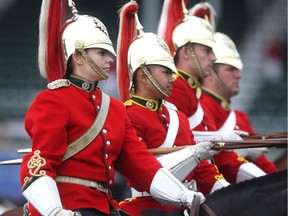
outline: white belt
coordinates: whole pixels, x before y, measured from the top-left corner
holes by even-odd
[[[190,126],[190,130],[192,130],[202,122],[204,117],[204,112],[201,105],[199,101],[198,100],[198,104],[197,109],[195,113],[189,117],[188,118]]]
[[[172,109],[168,103],[169,102],[164,102],[166,103],[163,103],[167,108],[169,114],[170,120],[169,127],[167,132],[165,141],[159,147],[159,148],[168,147],[172,147],[174,144],[176,137],[178,133],[179,125],[179,120],[178,115],[176,111],[177,110]]]
[[[221,127],[221,128],[218,129],[218,131],[230,131],[234,130],[234,129],[236,125],[236,114],[233,110],[231,111],[230,112],[227,118]]]
[[[84,186],[93,188],[100,191],[108,194],[110,191],[109,189],[104,187],[104,185],[98,182],[84,179],[79,178],[75,177],[65,176],[57,176],[55,180],[57,182],[71,183],[75,184],[79,184]]]
[[[132,197],[147,197],[151,196],[149,193],[145,192],[140,192],[133,188],[131,188],[131,191]]]

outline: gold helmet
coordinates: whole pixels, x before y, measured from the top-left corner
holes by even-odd
[[[169,49],[165,41],[157,35],[153,33],[144,33],[143,28],[138,19],[137,13],[138,11],[138,5],[134,0],[124,5],[120,13],[120,24],[117,47],[118,53],[117,67],[118,85],[120,97],[124,101],[129,99],[129,91],[133,84],[132,82],[134,73],[141,67],[148,78],[149,78],[152,83],[164,96],[168,96],[166,92],[154,78],[146,67],[149,65],[160,65],[169,68],[175,73],[178,73]]]
[[[243,66],[240,56],[235,44],[229,36],[225,34],[218,32],[214,34],[214,36],[216,43],[213,49],[213,51],[217,59],[214,63],[219,63],[231,65],[240,70],[244,67]]]
[[[40,74],[49,81],[51,81],[62,78],[64,76],[66,69],[66,64],[69,57],[77,50],[78,50],[90,66],[104,79],[108,79],[108,74],[100,69],[88,56],[85,49],[92,48],[99,48],[107,50],[115,56],[116,55],[114,50],[106,28],[102,22],[95,17],[84,15],[79,15],[74,3],[72,0],[67,0],[73,14],[73,18],[67,21],[66,21],[64,16],[66,9],[66,0],[43,0],[42,2],[39,25],[39,40],[38,59]]]
[[[213,36],[214,32],[210,23],[203,19],[195,16],[189,16],[180,24],[174,30],[172,38],[173,38],[173,42],[176,48],[177,49],[183,46],[188,43],[195,43],[204,45],[209,47],[213,49],[214,45],[215,45],[215,41]]]

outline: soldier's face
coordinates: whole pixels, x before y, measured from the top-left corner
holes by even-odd
[[[104,49],[92,48],[94,49],[88,49],[87,52],[91,59],[92,60],[98,65],[98,67],[104,71],[109,72],[111,64],[113,63],[114,59],[112,54],[108,51]]]
[[[169,94],[171,94],[172,88],[175,81],[175,74],[171,71],[173,70],[169,69],[166,67],[158,65],[152,65],[148,66],[150,72],[155,79]],[[160,97],[156,99],[163,99],[163,95],[162,95],[158,93],[156,94],[156,91],[158,91],[155,87],[151,85],[151,89],[152,87],[154,92],[155,90],[155,95],[160,95],[158,96]]]
[[[234,95],[238,94],[239,90],[239,80],[241,79],[241,75],[240,70],[230,65],[224,64],[219,64],[218,71],[217,70],[218,75],[220,78],[229,89],[232,95],[230,95],[231,97]]]
[[[199,44],[195,44],[193,45],[195,53],[199,62],[201,67],[206,74],[209,75],[212,68],[213,64],[216,59],[215,55],[210,47]],[[196,71],[196,68],[195,69]]]
[[[111,64],[112,64],[114,60],[114,56],[108,51],[104,49],[96,48],[90,48],[92,49],[87,49],[87,53],[91,60],[103,71],[107,73],[110,71]],[[87,65],[86,69],[87,75],[91,75],[93,79],[91,80],[98,80],[103,79],[101,78],[99,79],[99,74],[97,77],[97,74],[90,66],[87,62],[84,63]]]

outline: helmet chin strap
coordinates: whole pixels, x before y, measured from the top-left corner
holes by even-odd
[[[101,78],[105,80],[108,79],[109,76],[107,72],[103,71],[98,65],[94,63],[88,55],[86,51],[83,49],[84,45],[85,44],[81,41],[76,41],[75,46],[75,47],[81,54],[84,59],[89,65]]]
[[[200,74],[202,79],[203,79],[208,76],[208,74],[204,72],[204,71],[200,65],[199,61],[197,57],[193,48],[194,47],[188,46],[189,51],[190,51],[193,62],[195,65],[197,69]]]
[[[219,82],[221,86],[224,91],[225,92],[226,92],[229,97],[234,95],[232,90],[227,86],[219,76],[214,70],[213,68],[211,71],[211,75]]]
[[[169,91],[168,91],[161,86],[159,82],[155,79],[145,65],[142,65],[140,66],[143,71],[147,77],[151,82],[153,85],[163,96],[167,97],[171,96],[170,95]]]

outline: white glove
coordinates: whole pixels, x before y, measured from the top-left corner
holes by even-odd
[[[162,165],[164,167],[172,173],[178,180],[182,182],[194,168],[198,165],[201,160],[210,159],[216,154],[220,152],[219,151],[210,149],[215,145],[212,142],[208,141],[204,142],[202,142],[195,145],[190,146],[178,151],[163,155],[157,157],[157,159]]]
[[[200,197],[200,204],[201,204],[205,201],[205,197],[204,196],[201,192],[197,192],[189,190],[184,191],[180,196],[181,202],[181,203],[185,205],[184,206],[191,208],[192,207],[192,203],[194,199],[194,198],[196,195]]]
[[[237,130],[233,130],[237,135],[242,136],[249,136],[249,133],[245,131]]]
[[[207,159],[211,159],[214,155],[219,153],[219,151],[217,150],[213,150],[212,148],[215,144],[215,143],[208,141],[203,142],[197,143],[197,144],[190,147],[194,153],[194,154],[199,160],[200,161]]]
[[[170,205],[178,207],[183,207],[183,206],[191,208],[194,197],[196,194],[201,197],[200,198],[200,203],[202,203],[206,200],[202,193],[189,190],[178,180],[168,171],[164,168],[160,168],[155,175],[151,183],[150,188],[150,193],[153,198],[159,202],[166,205]]]
[[[239,135],[247,135],[247,133],[243,131],[239,131],[233,130],[235,131],[204,131],[206,132],[200,131],[193,131],[194,139],[196,142],[197,143],[204,141],[215,140],[242,140],[241,136]]]
[[[41,215],[48,216],[72,216],[76,213],[71,211],[63,209],[62,206],[57,186],[55,180],[53,179],[49,176],[46,175],[39,178],[30,184],[23,192],[24,197],[32,204]]]
[[[240,135],[244,135],[242,134],[247,132],[237,131],[223,131],[218,133],[220,133],[221,140],[243,140]]]
[[[75,212],[68,210],[66,210],[62,208],[56,208],[58,209],[55,209],[48,215],[53,216],[55,215],[56,216],[72,216],[76,215]]]
[[[235,152],[240,155],[239,156],[253,160],[255,160],[263,154],[268,153],[269,151],[269,149],[264,147],[260,148],[250,148],[236,149]]]

